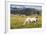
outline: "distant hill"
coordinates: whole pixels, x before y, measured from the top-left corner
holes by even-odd
[[[11,14],[22,14],[29,15],[36,14],[41,15],[41,10],[42,12],[41,8],[39,11],[39,9],[31,8],[19,8],[13,7],[15,8],[11,7],[10,6]]]

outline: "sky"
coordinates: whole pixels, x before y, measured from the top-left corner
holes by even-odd
[[[10,7],[15,8],[34,8],[40,10],[42,9],[42,6],[30,5],[19,5],[11,4]]]

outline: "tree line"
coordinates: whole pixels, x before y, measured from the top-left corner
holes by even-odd
[[[24,9],[20,8],[11,8],[10,11],[11,14],[16,14],[14,15],[18,14],[23,15],[23,14],[28,16],[29,15],[35,14],[40,15],[41,15],[42,11],[43,10],[39,10],[34,8],[22,8]]]

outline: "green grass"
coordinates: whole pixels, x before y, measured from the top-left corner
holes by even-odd
[[[38,23],[37,24],[33,23],[31,23],[23,25],[24,22],[27,17],[27,16],[22,17],[24,16],[17,16],[11,15],[10,18],[10,28],[13,29],[24,28],[41,28],[42,26],[42,17],[40,16],[38,16]],[[31,17],[33,16],[28,16]]]

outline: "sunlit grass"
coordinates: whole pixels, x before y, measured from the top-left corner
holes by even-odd
[[[42,27],[42,17],[40,16],[38,16],[38,23],[37,24],[31,23],[23,25],[24,22],[27,17],[27,16],[22,17],[24,16],[17,16],[11,15],[10,18],[10,27],[11,29],[22,28],[38,28]],[[33,16],[28,16],[31,17]]]

